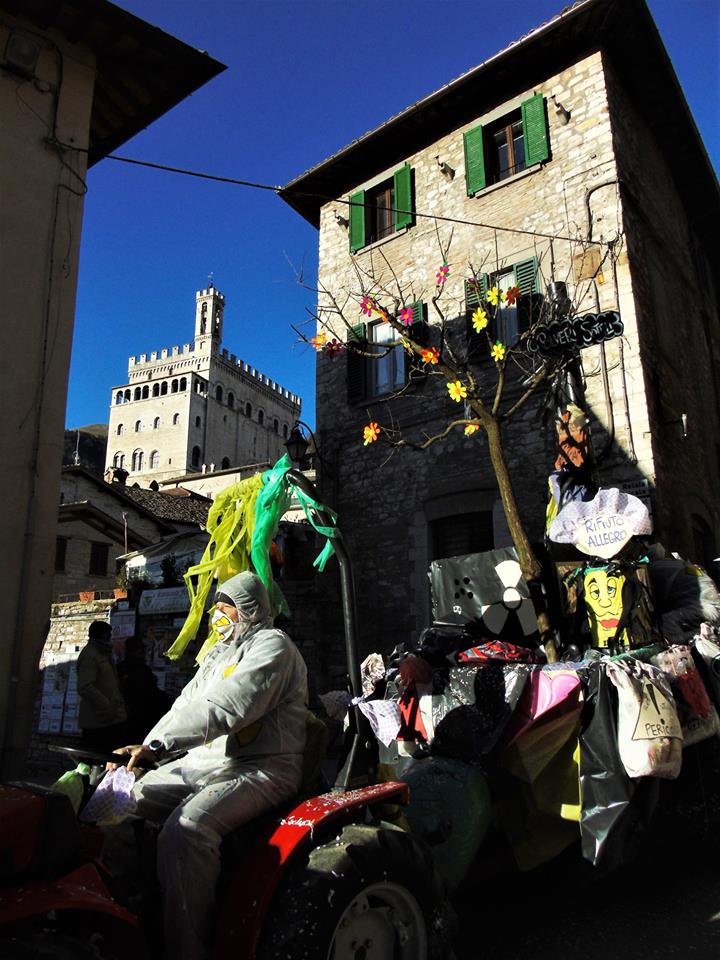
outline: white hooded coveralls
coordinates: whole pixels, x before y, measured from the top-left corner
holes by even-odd
[[[191,960],[204,960],[209,955],[216,884],[220,867],[219,847],[223,836],[294,795],[301,782],[307,703],[307,679],[305,663],[291,639],[281,630],[272,628],[267,592],[257,576],[246,571],[225,582],[220,589],[232,598],[242,618],[234,639],[216,644],[168,712],[147,735],[145,743],[160,739],[168,751],[187,749],[187,755],[144,775],[134,787],[140,817],[165,823],[158,840],[158,876],[163,893],[166,955]],[[243,618],[253,623],[239,637]]]

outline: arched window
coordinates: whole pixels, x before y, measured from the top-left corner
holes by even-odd
[[[258,412],[258,424],[263,426],[264,422],[264,413],[261,409]]]
[[[160,417],[155,417],[153,421],[153,429],[158,429],[160,425]]]
[[[171,393],[175,393],[178,392],[178,380],[174,379],[171,384]]]
[[[283,424],[283,435],[284,439],[287,439],[288,435],[288,426],[287,424]]]
[[[147,399],[149,396],[149,387],[148,385],[144,385],[142,389],[142,399]]]
[[[129,402],[131,398],[131,391],[128,389],[126,389],[124,395],[124,402]]]
[[[252,407],[251,403],[247,402],[245,408],[245,413],[246,417],[251,418],[252,416]]]
[[[182,377],[179,382],[179,388],[180,392],[184,392],[187,388],[187,379],[184,377]]]
[[[202,427],[201,426],[201,418],[198,414],[195,419],[195,426],[198,428]]]
[[[178,425],[180,420],[180,416],[179,413],[175,413],[174,415],[173,413],[172,424],[174,425]]]
[[[159,451],[155,450],[150,453],[150,461],[149,463],[150,469],[157,469],[159,466]]]
[[[273,422],[273,429],[276,434],[279,432],[279,422],[277,418],[275,418]]]
[[[157,382],[153,384],[152,391],[152,397],[154,398],[159,396],[160,392],[160,384]]]
[[[119,423],[116,431],[117,435],[122,435],[124,432],[124,425],[121,423]]]
[[[218,384],[215,393],[215,397],[217,402],[222,403],[223,399],[223,390],[222,386]]]
[[[134,428],[135,432],[140,432],[141,430],[141,421],[139,420],[135,422],[135,426]]]
[[[221,468],[222,470],[229,469],[230,465],[230,461],[229,458],[225,457],[224,459],[223,457],[221,464]]]
[[[141,399],[141,389],[140,387],[136,387],[133,396],[134,400],[138,400]]]
[[[230,409],[234,409],[235,405],[235,398],[233,393],[229,391],[227,399],[227,404]]]
[[[194,468],[198,468],[200,465],[200,458],[201,454],[199,446],[194,446],[192,450],[191,463]]]
[[[142,450],[135,450],[132,455],[132,470],[137,473],[143,469],[143,460],[144,456]]]
[[[113,462],[113,467],[115,468],[122,469],[124,462],[124,455],[122,452],[118,452],[114,455]]]
[[[124,400],[124,396],[123,391],[119,391],[116,396],[116,401],[115,399],[116,404],[122,404]]]
[[[168,391],[168,384],[166,380],[162,382],[160,392],[161,396],[163,396],[167,395]]]

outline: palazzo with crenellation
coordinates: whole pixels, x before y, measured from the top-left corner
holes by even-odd
[[[143,485],[176,477],[277,459],[285,451],[284,444],[301,411],[301,398],[221,347],[225,297],[214,285],[197,292],[194,342],[128,358],[128,383],[112,387],[106,469],[120,468],[128,472],[128,482]]]

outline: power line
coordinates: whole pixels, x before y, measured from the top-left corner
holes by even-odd
[[[408,215],[424,219],[482,228],[494,231],[514,233],[543,239],[565,241],[573,243],[578,242],[578,238],[498,225],[458,218],[426,213],[415,210],[403,210],[394,206],[387,207],[347,200],[318,193],[309,193],[298,192],[296,196],[321,200],[330,203],[336,203],[351,207],[358,207]],[[241,179],[216,175],[117,155],[109,154],[106,159],[207,180],[252,188],[280,194],[284,188],[277,185],[272,185]],[[585,243],[603,246],[609,245],[606,241],[584,240]]]

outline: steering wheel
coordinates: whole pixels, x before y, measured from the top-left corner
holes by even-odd
[[[120,754],[83,747],[73,747],[55,744],[47,744],[47,749],[51,752],[60,754],[77,763],[85,763],[95,766],[103,766],[108,763],[113,763],[119,765],[126,765],[130,759],[129,754]],[[135,763],[139,769],[155,769],[157,764]]]

